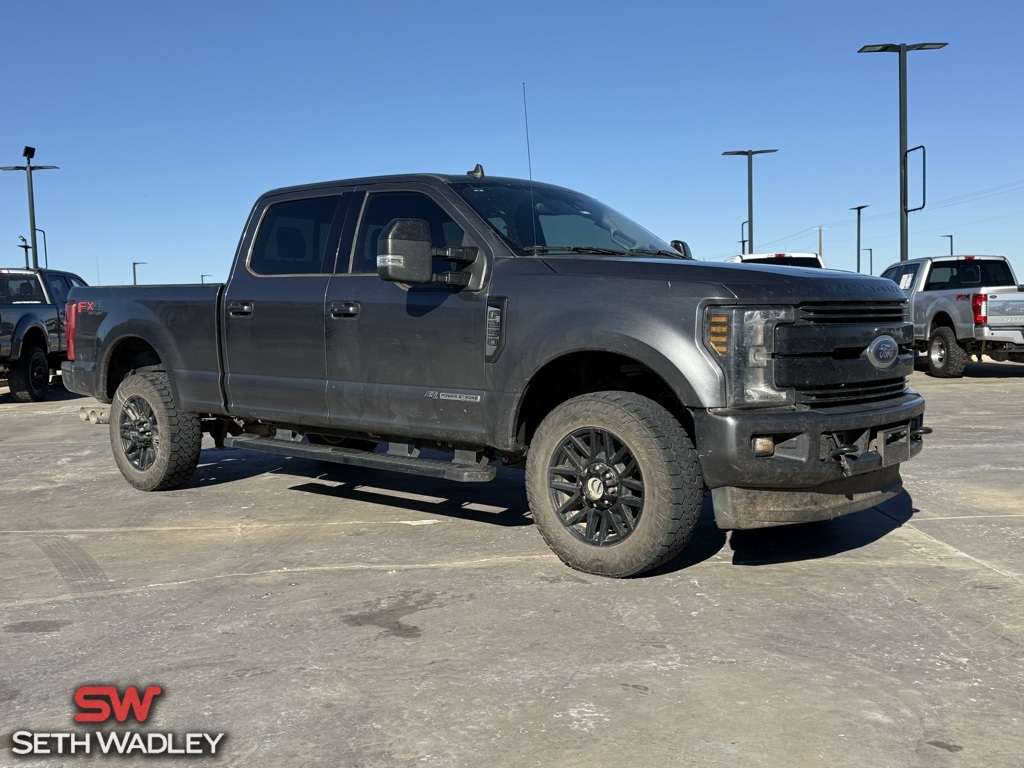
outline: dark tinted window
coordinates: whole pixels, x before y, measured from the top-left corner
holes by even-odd
[[[0,278],[0,303],[44,303],[44,297],[38,279],[35,275],[29,275],[21,276],[12,275]]]
[[[897,266],[896,267],[892,267],[886,270],[882,273],[881,277],[897,282],[897,276],[901,269],[901,267]]]
[[[430,227],[432,243],[435,248],[454,247],[476,244],[469,240],[464,231],[445,211],[426,195],[410,192],[385,192],[368,195],[355,245],[352,269],[352,273],[376,273],[377,242],[380,235],[390,222],[397,218],[408,218],[425,220]],[[434,267],[435,271],[442,272],[453,268],[449,262],[436,258]]]
[[[939,290],[961,288],[972,288],[984,286],[1003,286],[1014,285],[1012,274],[1006,262],[999,260],[960,260],[955,262],[940,262],[933,264],[924,290]]]
[[[47,280],[51,297],[54,303],[58,305],[62,305],[66,302],[70,287],[65,277],[58,274],[48,274]]]
[[[261,275],[284,275],[317,274],[331,271],[333,267],[333,254],[328,254],[328,246],[334,220],[342,199],[339,195],[288,201],[271,205],[264,216],[259,229],[249,262],[252,271]]]

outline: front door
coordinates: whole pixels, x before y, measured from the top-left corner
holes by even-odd
[[[340,265],[328,288],[326,306],[327,396],[332,426],[342,429],[479,444],[485,439],[485,292],[458,291],[441,284],[408,286],[382,281],[376,274],[377,239],[382,230],[396,217],[427,220],[435,248],[478,245],[456,210],[448,210],[420,191],[396,190],[368,192],[363,205],[347,271]],[[455,265],[436,257],[435,273],[452,269]]]

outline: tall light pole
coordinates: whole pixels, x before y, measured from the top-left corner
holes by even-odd
[[[861,211],[865,208],[870,206],[867,205],[862,205],[851,208],[850,210],[855,210],[857,214],[857,256],[856,260],[857,272],[861,273]]]
[[[136,267],[139,265],[143,265],[147,262],[136,262],[132,261],[133,275],[133,285],[137,285],[137,276]]]
[[[38,268],[37,240],[36,235],[32,174],[32,170],[58,169],[58,166],[34,166],[30,163],[35,154],[35,147],[25,146],[23,150],[23,155],[26,159],[26,166],[12,166],[0,167],[4,171],[17,171],[22,170],[26,172],[27,182],[31,247],[33,268]]]
[[[752,150],[730,151],[723,152],[723,155],[745,155],[747,158],[748,182],[747,188],[748,206],[748,239],[748,248],[747,253],[753,253],[754,243],[753,189],[753,180],[752,182],[753,168],[752,159],[755,154],[774,153],[778,151],[777,149],[764,149],[762,150]]]
[[[205,277],[209,276],[213,276],[209,274],[201,274],[201,283],[202,285],[205,281]]]
[[[940,236],[944,238],[949,238],[949,254],[950,256],[954,255],[953,239],[953,234]]]
[[[741,255],[747,252],[746,250],[747,238],[744,233],[744,228],[748,225],[748,221],[741,222],[741,242],[740,240],[741,248]]]
[[[869,255],[869,274],[873,275],[873,248],[866,248],[862,250],[868,251]]]
[[[907,159],[907,52],[919,50],[936,50],[944,47],[949,43],[942,43],[892,44],[875,44],[863,46],[857,53],[888,52],[899,53],[899,87],[900,151],[899,159],[900,167],[900,201],[901,244],[900,261],[906,261],[909,257],[908,218]]]

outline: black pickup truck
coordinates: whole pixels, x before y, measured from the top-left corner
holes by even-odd
[[[16,399],[23,402],[39,401],[46,397],[49,385],[51,370],[58,370],[65,359],[66,345],[64,326],[65,304],[71,288],[87,285],[78,275],[56,270],[5,268],[0,270],[0,373],[6,373],[11,394]]]
[[[722,528],[750,528],[830,518],[874,505],[901,492],[899,465],[922,449],[924,401],[906,385],[914,364],[905,296],[892,281],[835,271],[700,263],[593,198],[558,186],[485,175],[479,168],[465,176],[413,175],[355,179],[275,190],[259,198],[244,229],[229,278],[224,285],[79,288],[68,305],[74,344],[63,374],[70,389],[109,402],[112,452],[127,482],[142,490],[170,489],[188,482],[198,462],[202,432],[229,446],[468,481],[490,480],[497,461],[525,467],[527,498],[539,530],[555,553],[571,567],[612,577],[640,573],[671,559],[691,537],[706,489],[711,490],[716,521]],[[423,448],[451,453],[450,462],[421,454]]]

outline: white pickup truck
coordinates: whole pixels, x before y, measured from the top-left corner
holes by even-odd
[[[881,275],[892,280],[908,295],[914,330],[914,347],[927,355],[928,370],[932,375],[945,378],[961,377],[971,355],[986,355],[997,361],[1024,362],[1024,287],[1018,285],[1010,264],[1003,256],[949,256],[915,259],[891,265]]]

